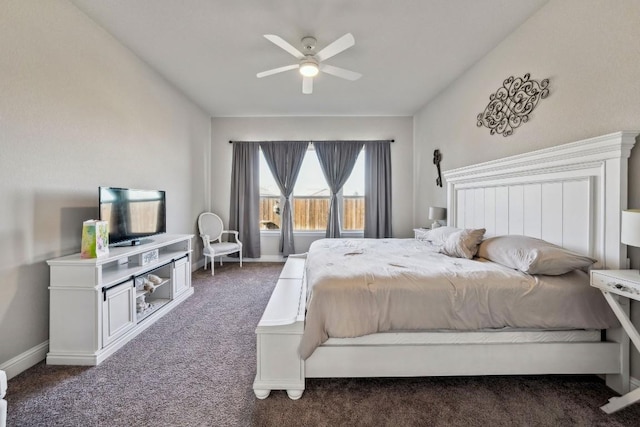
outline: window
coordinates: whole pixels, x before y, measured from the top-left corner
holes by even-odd
[[[304,158],[300,172],[293,191],[294,208],[293,217],[294,230],[301,231],[325,231],[327,227],[327,218],[329,210],[330,196],[330,191],[314,149],[311,145]]]
[[[327,226],[327,219],[330,201],[330,192],[312,144],[306,153],[293,193],[293,225],[295,231],[325,231]],[[341,222],[343,231],[362,231],[364,227],[364,156],[362,151],[359,156],[351,175],[345,184],[341,193],[338,197],[342,218]],[[280,192],[261,151],[260,153],[260,230],[280,229]]]

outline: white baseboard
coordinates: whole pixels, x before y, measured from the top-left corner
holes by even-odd
[[[634,378],[635,377],[630,377],[630,389],[633,390],[640,388],[640,379]]]
[[[49,342],[48,340],[30,349],[0,365],[0,370],[5,371],[8,379],[10,379],[45,359],[49,346]]]
[[[287,259],[281,255],[265,255],[258,258],[243,258],[243,263],[264,262],[271,262],[284,263]],[[192,270],[192,273],[203,268],[204,266],[204,258],[197,261],[193,261],[191,266]],[[223,256],[223,263],[227,263],[232,262],[239,263],[239,259],[234,257],[229,257]],[[219,263],[219,258],[217,258],[215,263]],[[209,260],[207,264],[209,266]]]

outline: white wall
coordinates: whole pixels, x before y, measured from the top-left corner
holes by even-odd
[[[640,129],[640,2],[636,0],[552,0],[442,93],[414,116],[414,181],[416,197],[414,218],[422,218],[429,204],[446,205],[445,189],[436,189],[434,183],[435,175],[432,159],[433,150],[438,147],[443,153],[443,170],[454,168],[617,131]],[[550,96],[541,100],[529,120],[510,136],[490,135],[487,128],[476,127],[476,115],[484,110],[492,94],[508,76],[521,76],[528,72],[535,79],[550,78]],[[640,148],[636,147],[632,152],[629,177],[630,207],[640,208]],[[631,374],[640,379],[640,357],[634,354]],[[640,252],[636,248],[631,249],[632,268],[640,268]],[[635,325],[640,325],[640,303],[632,306]]]
[[[0,201],[0,367],[17,362],[16,358],[48,339],[49,270],[44,260],[79,251],[82,220],[97,217],[97,186],[104,185],[167,190],[169,233],[194,233],[197,213],[203,210],[209,191],[206,172],[210,135],[210,117],[67,1],[5,0],[0,4]]]
[[[273,140],[357,140],[396,139],[391,146],[392,166],[392,187],[393,195],[392,226],[395,237],[412,237],[412,176],[411,159],[413,146],[411,117],[272,117],[270,118],[213,118],[211,150],[212,166],[212,210],[220,215],[227,225],[229,216],[230,187],[232,148],[231,140],[246,140],[250,141]],[[270,233],[261,239],[262,256],[277,256],[277,233]],[[306,233],[295,238],[296,252],[302,252],[307,250],[312,239]],[[317,237],[325,237],[322,232]]]

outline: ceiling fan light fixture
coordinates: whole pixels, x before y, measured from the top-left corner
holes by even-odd
[[[299,67],[300,74],[306,77],[313,77],[317,75],[319,71],[318,63],[314,59],[309,58],[302,61]]]
[[[302,77],[302,94],[311,94],[313,91],[313,85],[314,77],[318,75],[320,71],[344,79],[352,81],[358,80],[362,75],[359,73],[333,66],[324,63],[324,61],[338,54],[351,47],[355,44],[355,39],[351,33],[347,33],[325,47],[317,53],[315,51],[316,39],[309,36],[302,39],[303,52],[302,52],[277,35],[269,34],[263,35],[266,39],[295,57],[299,62],[292,64],[256,73],[256,77],[260,78],[295,69],[297,66]]]

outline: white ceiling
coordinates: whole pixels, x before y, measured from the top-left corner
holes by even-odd
[[[411,116],[521,24],[549,0],[199,0],[70,0],[79,8],[214,117],[233,116]],[[300,39],[307,34],[317,38],[317,51],[349,31],[355,36],[356,45],[329,59],[325,63],[363,73],[363,78],[353,82],[322,74],[315,78],[313,95],[302,95],[301,75],[295,70],[259,79],[255,73],[297,62],[295,58],[264,38],[262,34],[276,34],[300,49]]]

